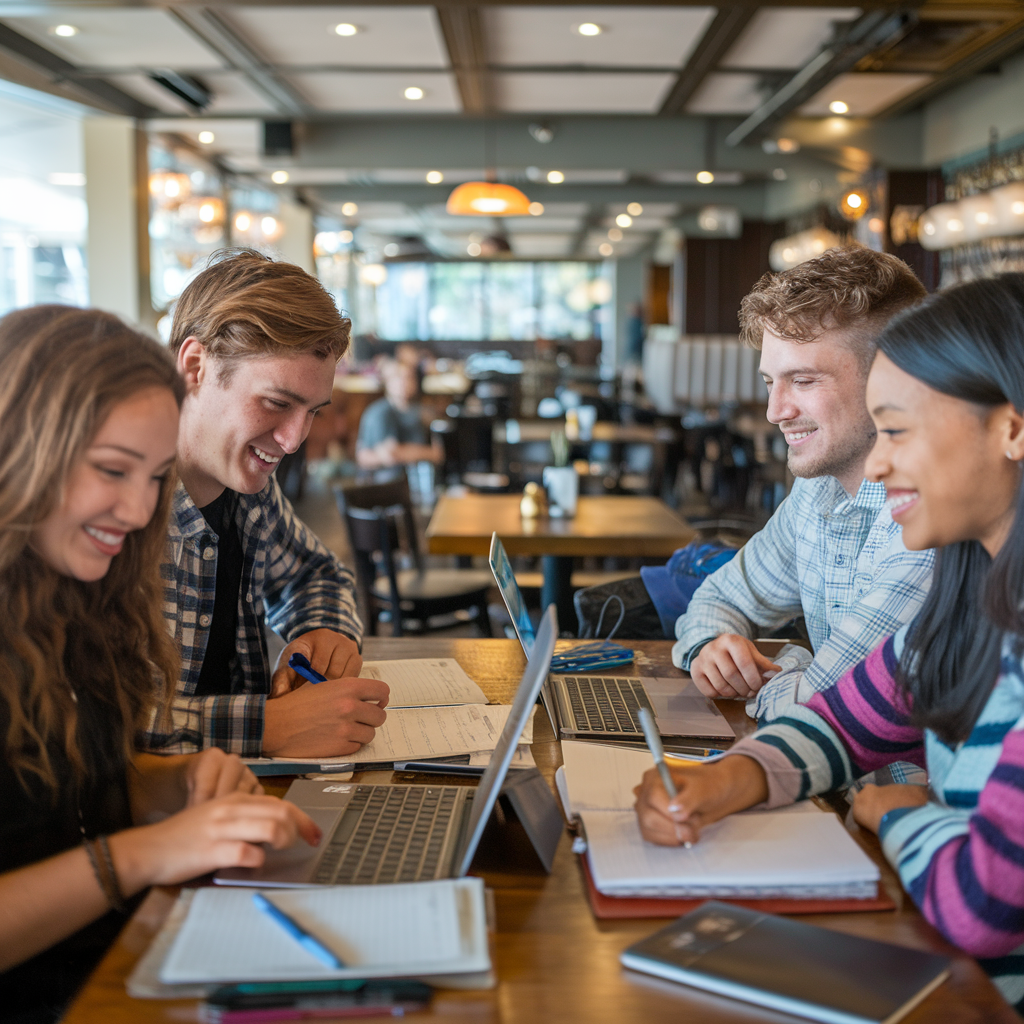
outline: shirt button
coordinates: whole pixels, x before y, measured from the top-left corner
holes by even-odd
[[[835,561],[837,565],[844,565],[844,556],[841,554],[835,556]]]
[[[200,616],[200,625],[204,627],[208,627],[212,621],[210,615],[206,614]]]
[[[203,560],[212,560],[215,556],[215,549],[212,547],[208,547],[203,550]]]

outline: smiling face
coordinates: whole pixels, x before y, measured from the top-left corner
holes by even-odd
[[[315,412],[330,402],[335,370],[334,360],[306,353],[280,356],[248,356],[233,360],[226,378],[223,373],[225,362],[209,355],[195,339],[189,338],[179,351],[178,364],[189,388],[183,408],[181,436],[179,444],[179,473],[196,506],[204,507],[226,488],[248,495],[262,491],[282,456],[296,451],[309,432]]]
[[[993,556],[999,550],[1012,523],[1015,499],[1021,480],[1020,458],[1024,457],[1021,418],[1009,404],[987,408],[935,391],[897,366],[880,351],[868,379],[867,402],[878,429],[878,440],[867,462],[866,475],[885,484],[893,519],[903,527],[903,539],[907,549],[920,550],[978,539]]]
[[[845,332],[838,330],[826,331],[813,341],[805,342],[782,338],[765,328],[761,350],[760,371],[769,389],[768,420],[780,426],[788,446],[788,462],[791,472],[798,477],[835,476],[850,494],[855,494],[863,478],[863,463],[874,442],[874,428],[864,400],[865,372],[859,356],[845,339]]]
[[[112,558],[121,552],[127,533],[143,528],[151,519],[159,499],[161,485],[174,458],[178,425],[178,409],[174,396],[167,389],[153,387],[140,392],[115,406],[69,474],[58,506],[34,528],[30,543],[34,551],[50,566],[63,575],[87,582],[101,579],[109,569]]]

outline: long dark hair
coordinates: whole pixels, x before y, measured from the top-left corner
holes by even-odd
[[[969,736],[999,674],[1003,632],[1024,636],[1024,486],[1018,490],[1011,531],[994,560],[978,541],[963,541],[943,547],[937,553],[933,582],[923,607],[912,624],[896,678],[909,699],[912,722],[933,731],[950,745]],[[936,391],[974,404],[982,415],[1008,402],[1024,412],[1024,274],[1007,274],[995,279],[973,281],[930,297],[921,305],[896,317],[879,337],[879,349],[900,368]]]

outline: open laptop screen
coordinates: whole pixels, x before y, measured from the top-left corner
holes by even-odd
[[[511,618],[518,637],[528,657],[531,653],[535,642],[535,632],[524,600],[505,549],[497,534],[493,532],[490,549],[489,563],[497,585]]]
[[[533,651],[530,655],[504,728],[474,796],[468,825],[455,872],[457,878],[467,874],[487,822],[501,789],[520,738],[532,712],[548,672],[557,634],[557,617],[552,604],[543,615]]]

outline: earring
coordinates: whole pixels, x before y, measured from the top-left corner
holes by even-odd
[[[1014,457],[1010,451],[1005,451],[1004,453],[1006,458],[1011,460],[1012,461],[1016,461]]]

